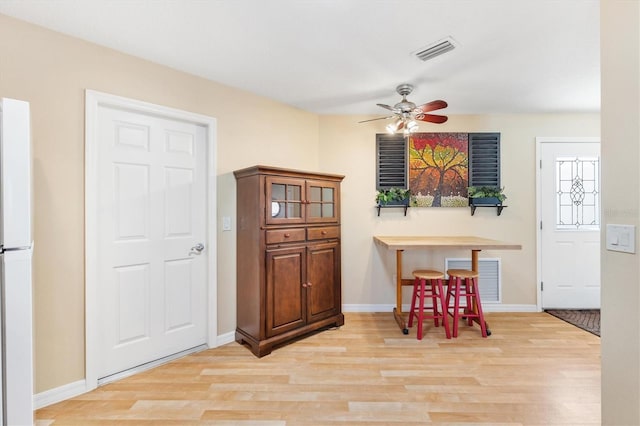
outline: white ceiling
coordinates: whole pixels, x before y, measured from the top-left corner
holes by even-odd
[[[561,112],[600,111],[599,0],[127,0],[0,0],[0,13],[28,21],[61,32],[320,114],[385,114],[375,103],[393,104],[401,100],[394,88],[400,83],[411,83],[417,86],[408,99],[419,104],[435,99],[444,99],[450,104],[443,114]],[[420,61],[411,53],[446,37],[452,37],[457,45],[456,49],[427,62]]]

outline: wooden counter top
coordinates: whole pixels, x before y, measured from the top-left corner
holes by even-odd
[[[468,236],[373,236],[375,243],[384,247],[390,250],[400,250],[426,248],[447,248],[478,250],[482,250],[499,249],[503,250],[507,249],[520,250],[522,246],[518,244],[480,237]]]

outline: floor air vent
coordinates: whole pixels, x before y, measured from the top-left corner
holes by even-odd
[[[500,271],[501,267],[499,258],[485,258],[479,260],[479,283],[481,299],[482,303],[501,303],[501,275]],[[445,269],[471,269],[471,259],[445,258]]]

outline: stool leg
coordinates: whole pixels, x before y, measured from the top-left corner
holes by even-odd
[[[473,291],[475,295],[475,298],[478,318],[481,330],[482,337],[487,337],[487,331],[481,304],[478,283],[476,278],[473,278],[472,281]]]
[[[451,311],[450,313],[451,304],[449,303],[451,303],[450,299],[452,295],[455,288],[454,279],[451,275],[448,279],[445,300],[445,311],[447,318],[449,315],[453,316],[453,312]]]
[[[419,304],[418,321],[417,328],[418,326],[417,333],[417,339],[422,341],[423,333],[424,307],[425,295],[425,288],[426,280],[420,278],[420,287]]]
[[[472,299],[473,293],[470,282],[472,280],[469,278],[465,278],[464,281],[465,285],[466,299],[466,307],[465,312],[470,314],[474,314],[473,307],[473,301]],[[471,327],[473,324],[473,316],[467,316],[467,324]],[[477,296],[476,299],[477,301]]]
[[[441,312],[442,312],[441,316],[443,325],[445,329],[445,334],[447,339],[450,339],[451,337],[448,320],[448,311],[447,306],[445,302],[445,297],[442,280],[437,278],[436,283],[438,290],[439,300],[441,307]],[[434,306],[436,303],[434,300]]]
[[[417,291],[419,282],[419,278],[415,278],[414,281],[411,303],[411,309],[409,314],[409,318],[407,326],[412,328],[413,323],[413,319],[415,312]]]
[[[432,307],[434,323],[435,327],[439,327],[439,323],[440,315],[438,308],[437,300],[439,297],[439,291],[437,286],[436,288],[437,282],[442,282],[438,279],[436,280],[430,280],[431,296],[432,303]]]
[[[453,337],[458,337],[458,327],[460,312],[460,297],[461,287],[462,283],[460,277],[454,277],[454,300],[453,323]]]

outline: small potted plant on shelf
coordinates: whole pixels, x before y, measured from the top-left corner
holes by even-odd
[[[378,189],[375,200],[378,206],[393,205],[408,205],[410,201],[411,197],[411,193],[409,189],[390,187],[392,188],[382,189]]]
[[[504,188],[489,186],[472,186],[468,187],[469,205],[493,205],[500,206],[507,197],[504,193]]]

